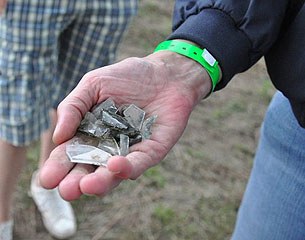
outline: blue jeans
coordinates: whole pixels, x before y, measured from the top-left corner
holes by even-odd
[[[235,240],[294,240],[305,239],[305,130],[299,126],[292,112],[289,102],[281,93],[277,92],[269,106],[261,131],[261,135],[250,178],[240,207],[236,224],[232,239]]]

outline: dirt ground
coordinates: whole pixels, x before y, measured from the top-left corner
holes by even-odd
[[[241,200],[250,171],[264,113],[274,90],[268,79],[263,60],[246,72],[237,75],[227,88],[210,96],[207,100],[202,101],[194,111],[189,121],[188,126],[181,139],[162,163],[151,169],[136,181],[127,181],[122,184],[111,194],[102,199],[95,197],[84,196],[79,200],[72,202],[78,220],[78,232],[71,240],[158,240],[178,240],[191,239],[218,240],[229,239],[233,229],[237,211]],[[172,1],[162,1],[142,0],[138,16],[134,20],[119,52],[119,59],[129,56],[143,56],[151,52],[156,44],[164,39],[170,30]],[[14,235],[16,239],[24,240],[41,239],[48,240],[53,239],[44,228],[39,214],[32,200],[28,195],[31,173],[35,168],[38,155],[38,146],[34,145],[28,155],[28,164],[21,177],[16,196],[15,223]]]

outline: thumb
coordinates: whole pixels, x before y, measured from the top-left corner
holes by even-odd
[[[57,109],[57,114],[58,118],[56,127],[53,136],[53,140],[56,144],[60,144],[70,139],[74,136],[77,129],[83,117],[92,107],[92,106],[96,104],[98,99],[94,93],[90,92],[91,88],[88,89],[86,85],[82,82],[60,103]]]
[[[70,139],[74,136],[77,129],[79,125],[83,115],[83,113],[72,105],[68,104],[69,105],[63,105],[61,108],[59,105],[57,112],[58,116],[58,120],[54,131],[53,138],[54,143],[59,144],[60,144]]]

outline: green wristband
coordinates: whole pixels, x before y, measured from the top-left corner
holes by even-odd
[[[156,52],[162,50],[167,50],[178,53],[194,60],[200,64],[205,68],[209,75],[211,79],[212,83],[212,92],[214,91],[215,87],[218,82],[220,78],[220,70],[218,66],[218,63],[214,57],[209,53],[207,49],[202,49],[189,43],[177,40],[166,40],[168,41],[161,42],[156,48],[154,52]]]

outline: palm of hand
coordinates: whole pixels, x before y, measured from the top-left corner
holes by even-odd
[[[58,185],[62,196],[68,200],[78,199],[82,194],[104,195],[115,187],[124,179],[134,179],[141,175],[145,170],[162,160],[178,140],[184,130],[190,114],[192,107],[186,94],[180,89],[185,89],[172,79],[168,75],[164,70],[155,65],[135,58],[114,65],[95,70],[85,75],[77,88],[63,102],[58,108],[59,116],[58,124],[54,137],[55,141],[60,144],[52,153],[41,171],[40,178],[43,185],[48,188],[52,188]],[[107,168],[101,167],[96,169],[90,165],[78,164],[74,165],[67,158],[65,152],[65,142],[73,136],[82,117],[93,105],[104,100],[110,96],[117,104],[132,103],[142,108],[148,116],[157,115],[157,120],[153,127],[151,138],[135,145],[130,149],[130,153],[126,157],[120,156],[115,156],[109,159]]]

